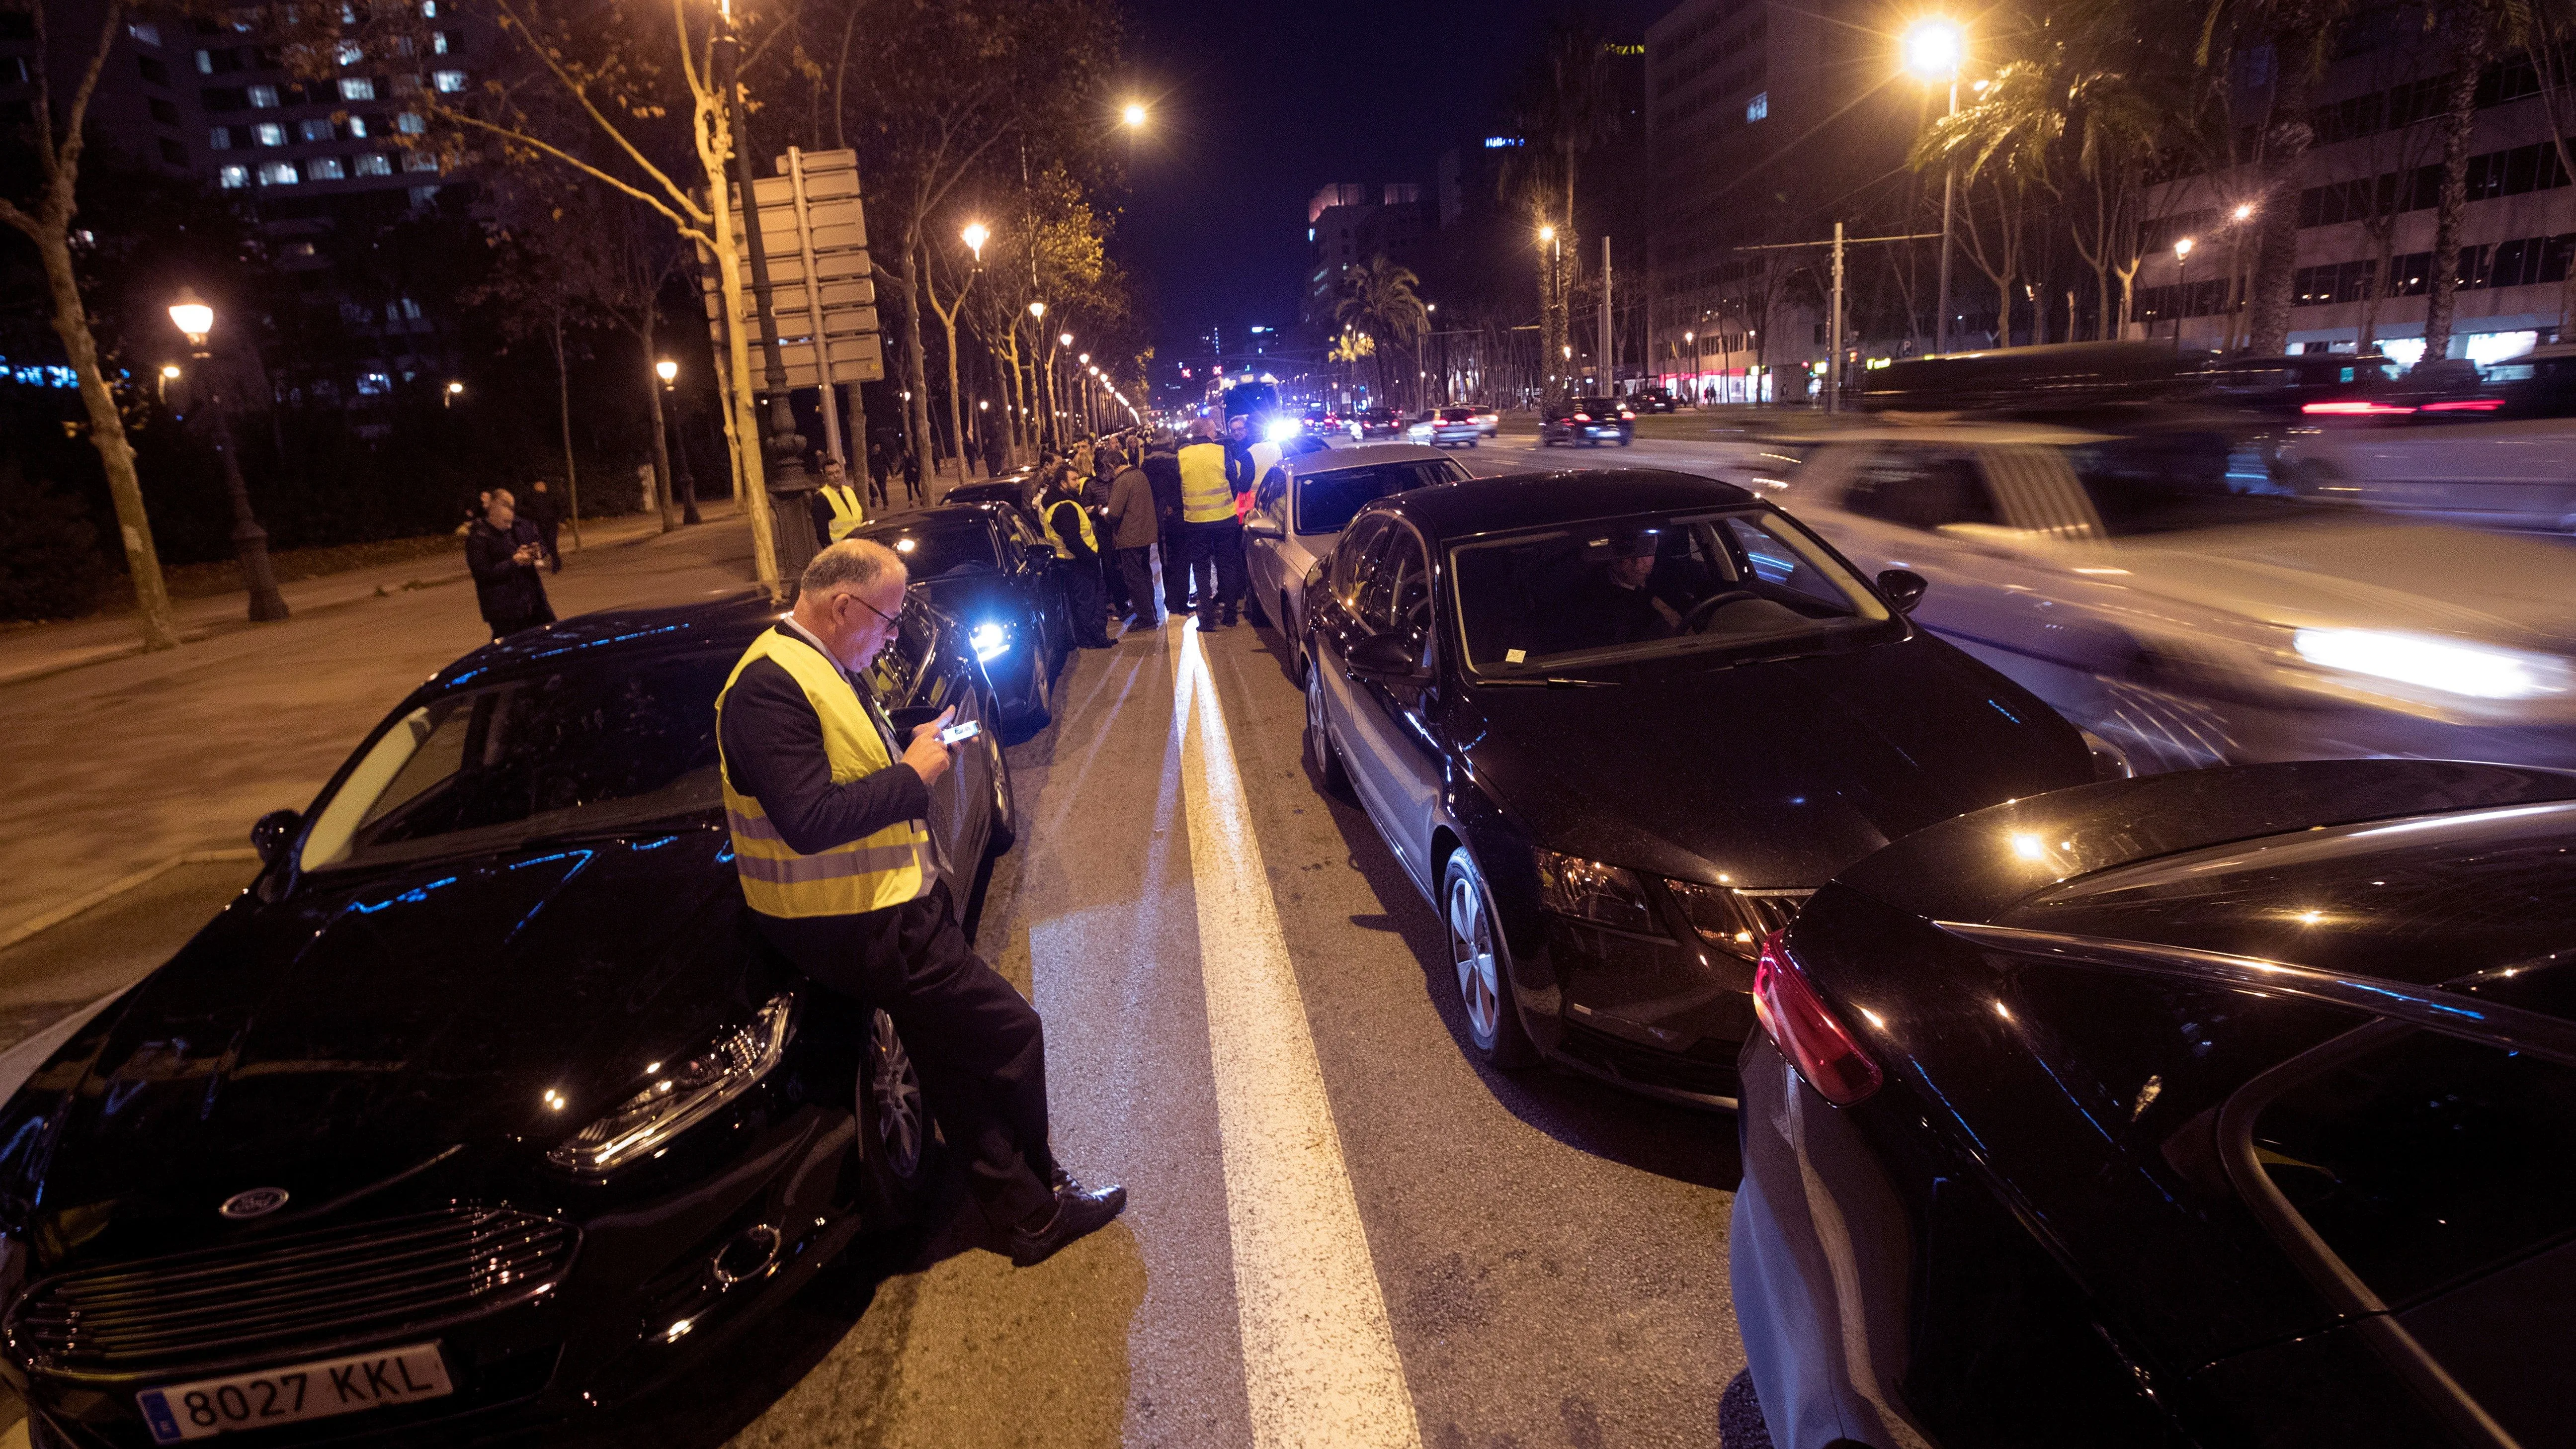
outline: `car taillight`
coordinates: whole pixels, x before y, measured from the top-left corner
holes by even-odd
[[[2388,404],[2358,400],[2313,402],[2303,405],[2302,413],[2314,415],[2404,415],[2416,411],[2412,406]]]
[[[1752,996],[1761,1025],[1812,1088],[1836,1106],[1851,1106],[1873,1095],[1884,1082],[1879,1067],[1866,1055],[1816,992],[1785,947],[1785,931],[1774,931],[1763,939],[1757,963]]]
[[[1619,414],[1620,420],[1633,420],[1634,414],[1632,411],[1623,409]]]
[[[2427,413],[2442,412],[2486,412],[2498,410],[2503,406],[2503,399],[2484,398],[2434,402],[2423,405],[2420,410]]]
[[[1592,420],[1588,414],[1579,412],[1573,416],[1573,420],[1577,422],[1588,422]]]

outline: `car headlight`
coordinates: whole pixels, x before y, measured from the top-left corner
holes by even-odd
[[[988,664],[1010,650],[1015,640],[1015,626],[999,622],[987,622],[975,626],[969,633],[969,641],[980,663]]]
[[[739,1097],[778,1064],[789,1039],[794,995],[783,993],[771,998],[748,1024],[724,1033],[685,1060],[647,1069],[656,1079],[547,1155],[553,1165],[587,1175],[602,1175],[661,1148],[677,1135]]]
[[[1628,869],[1546,850],[1536,851],[1542,903],[1547,909],[1574,918],[1640,934],[1659,934],[1638,876]]]
[[[1757,961],[1764,937],[1791,924],[1809,893],[1803,890],[1755,891],[1670,879],[1664,882],[1697,934],[1710,946],[1748,962]]]
[[[2576,685],[2567,660],[2498,646],[2396,631],[2338,628],[2308,628],[2294,631],[2293,646],[2305,661],[2321,667],[2476,699],[2508,701],[2564,695]]]
[[[1290,419],[1278,419],[1269,423],[1264,430],[1266,439],[1272,442],[1283,442],[1300,435],[1303,430],[1300,422]]]

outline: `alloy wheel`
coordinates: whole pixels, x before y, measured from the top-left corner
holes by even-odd
[[[868,1059],[875,1128],[886,1168],[895,1176],[909,1182],[920,1170],[924,1134],[922,1094],[919,1076],[890,1016],[880,1008],[872,1012],[872,1031]]]
[[[1492,924],[1485,910],[1483,895],[1471,870],[1452,869],[1449,873],[1445,913],[1452,957],[1471,1034],[1479,1048],[1490,1051],[1496,1042],[1502,1008],[1502,991]]]

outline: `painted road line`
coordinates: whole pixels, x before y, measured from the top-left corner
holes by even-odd
[[[1174,728],[1181,746],[1182,782],[1253,1443],[1261,1449],[1420,1449],[1419,1429],[1257,840],[1197,624],[1171,631],[1174,656]]]

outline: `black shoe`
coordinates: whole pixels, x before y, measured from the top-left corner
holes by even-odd
[[[1059,1167],[1056,1171],[1054,1212],[1041,1228],[1015,1228],[1010,1235],[1009,1254],[1015,1266],[1028,1267],[1041,1262],[1069,1244],[1107,1225],[1119,1215],[1128,1199],[1125,1188],[1116,1185],[1094,1189],[1086,1188]]]
[[[1237,622],[1237,613],[1234,608],[1228,607],[1221,612],[1220,627],[1233,627]]]

